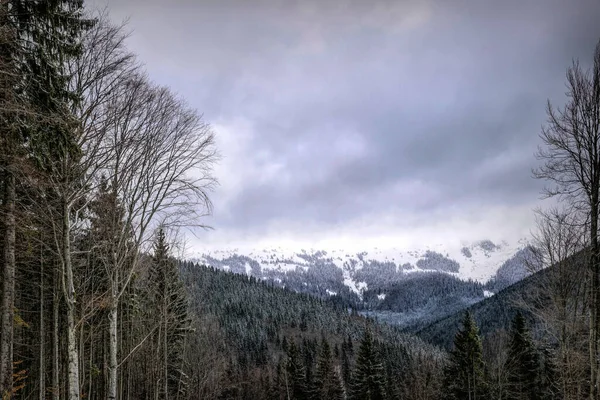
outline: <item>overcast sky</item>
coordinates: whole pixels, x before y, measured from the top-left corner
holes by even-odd
[[[130,48],[138,54],[153,79],[183,95],[213,127],[222,159],[215,172],[221,184],[213,194],[214,215],[205,221],[215,231],[201,232],[192,241],[194,248],[282,244],[348,246],[360,247],[381,244],[408,245],[456,240],[507,239],[526,236],[532,227],[532,210],[539,202],[542,184],[530,178],[540,127],[544,123],[546,99],[560,105],[564,101],[565,71],[574,57],[588,66],[600,34],[600,0],[377,0],[373,1],[313,0],[96,0],[97,5],[107,4],[112,19],[119,21],[129,16]]]

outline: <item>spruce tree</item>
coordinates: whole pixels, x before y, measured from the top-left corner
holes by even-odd
[[[539,398],[542,400],[553,400],[559,398],[558,394],[560,391],[557,386],[558,378],[559,374],[555,362],[555,355],[547,348],[542,348],[538,353],[541,359],[540,366],[539,386],[540,386]]]
[[[317,362],[316,374],[315,378],[314,399],[319,400],[334,400],[343,399],[343,390],[339,376],[335,369],[333,362],[330,346],[325,338],[323,338]]]
[[[354,372],[352,376],[350,391],[350,398],[358,400],[380,400],[385,398],[385,373],[383,365],[377,352],[375,347],[375,343],[370,328],[367,326],[360,344]]]
[[[341,351],[341,360],[342,378],[346,389],[350,386],[351,382],[351,373],[352,369],[351,362],[351,356],[349,348],[345,341],[343,341]]]
[[[160,322],[157,337],[157,349],[160,349],[160,361],[161,369],[159,376],[163,386],[157,390],[165,399],[180,397],[185,390],[185,374],[183,370],[183,353],[185,337],[191,328],[191,322],[189,317],[186,291],[179,277],[179,273],[176,262],[170,255],[169,247],[164,230],[160,228],[157,232],[154,247],[154,252],[150,272],[150,277],[152,296],[157,309],[157,318]]]
[[[509,345],[507,362],[508,380],[508,388],[507,393],[508,399],[515,400],[532,400],[539,399],[539,393],[541,389],[539,385],[540,371],[539,364],[540,360],[526,325],[526,321],[522,314],[518,312],[512,322]]]
[[[291,340],[288,349],[288,360],[286,368],[287,375],[286,384],[286,390],[290,399],[301,400],[308,400],[308,391],[306,385],[306,375],[302,355],[297,346],[294,340]]]
[[[288,398],[287,395],[284,368],[281,359],[277,364],[274,374],[273,374],[269,388],[268,398],[271,400],[284,400]]]
[[[314,369],[316,357],[317,349],[317,342],[310,341],[305,336],[302,341],[301,353],[302,353],[304,364],[306,395],[308,399],[313,399],[316,397],[315,388],[315,378]]]
[[[484,373],[485,366],[482,356],[482,344],[478,333],[478,329],[472,315],[467,310],[462,323],[463,327],[456,335],[454,341],[454,347],[450,353],[449,358],[449,363],[446,368],[444,377],[446,390],[449,399],[464,400],[483,400],[487,398],[487,394]]]
[[[82,0],[7,0],[0,3],[0,28],[3,36],[0,40],[0,65],[2,78],[0,85],[2,108],[0,140],[0,191],[3,195],[0,212],[3,220],[2,233],[2,299],[0,321],[0,394],[7,399],[12,396],[13,378],[13,329],[14,309],[20,307],[15,302],[15,287],[17,256],[15,252],[15,238],[18,228],[15,221],[16,205],[21,203],[19,186],[33,169],[24,168],[25,164],[43,167],[60,160],[65,154],[78,151],[72,139],[73,118],[70,107],[75,102],[76,96],[68,86],[69,76],[65,68],[67,60],[79,55],[81,33],[93,22],[82,17]],[[72,340],[69,348],[72,355],[69,365],[69,398],[79,398],[79,382],[76,350]]]

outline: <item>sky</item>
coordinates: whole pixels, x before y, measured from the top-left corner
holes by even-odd
[[[221,159],[214,172],[220,184],[211,195],[215,212],[203,222],[215,229],[196,232],[188,241],[193,251],[227,247],[301,246],[356,248],[381,245],[410,246],[483,239],[506,240],[526,237],[533,228],[533,209],[539,205],[544,183],[531,178],[540,131],[546,120],[546,100],[560,106],[565,100],[565,71],[574,58],[587,68],[600,35],[600,1],[596,0],[192,0],[94,0],[90,7],[107,7],[113,21],[128,19],[129,48],[136,53],[154,81],[171,87],[199,111],[214,130]]]

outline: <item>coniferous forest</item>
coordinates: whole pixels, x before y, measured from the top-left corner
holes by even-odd
[[[227,272],[184,259],[179,252],[179,235],[183,228],[204,229],[212,209],[210,196],[217,183],[213,168],[220,158],[212,128],[201,114],[170,88],[155,84],[136,55],[127,48],[127,26],[115,25],[105,14],[87,11],[82,0],[0,0],[0,252],[1,256],[0,385],[2,399],[271,399],[326,400],[475,399],[547,400],[600,398],[600,120],[600,44],[596,47],[589,71],[576,62],[566,69],[567,96],[558,108],[548,102],[533,178],[547,183],[545,195],[556,200],[553,207],[538,210],[528,277],[512,286],[500,285],[495,295],[475,303],[455,301],[465,307],[439,320],[434,313],[407,329],[365,317],[362,312],[380,293],[365,291],[348,302],[333,296],[315,296],[281,287],[272,280]],[[443,289],[477,298],[484,286],[438,272],[435,280],[414,279],[391,285],[384,308],[426,304]]]

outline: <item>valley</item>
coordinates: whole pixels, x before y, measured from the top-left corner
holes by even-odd
[[[430,323],[468,307],[519,281],[528,275],[530,256],[528,244],[525,240],[512,242],[502,241],[497,244],[488,239],[470,243],[463,242],[458,245],[436,245],[419,249],[379,248],[356,253],[342,250],[295,250],[279,248],[219,250],[194,256],[190,260],[225,271],[251,276],[259,280],[272,283],[280,287],[325,299],[329,298],[379,320],[396,325],[411,332],[419,329]]]

